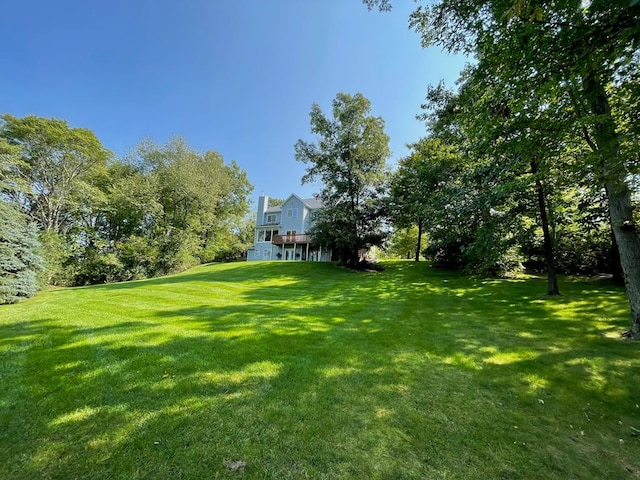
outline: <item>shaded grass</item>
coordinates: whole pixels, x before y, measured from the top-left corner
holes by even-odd
[[[563,279],[560,298],[545,297],[545,279],[478,280],[432,270],[423,264],[391,262],[383,273],[354,273],[329,264],[286,262],[207,265],[179,275],[138,282],[50,291],[21,304],[0,307],[0,477],[11,479],[305,478],[532,478],[640,478],[640,441],[632,428],[640,429],[640,344],[619,338],[629,320],[624,291],[602,280]],[[246,461],[241,472],[225,467],[225,461]]]

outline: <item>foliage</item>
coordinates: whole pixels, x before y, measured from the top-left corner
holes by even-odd
[[[634,222],[632,196],[628,179],[637,156],[625,156],[626,133],[634,131],[618,125],[626,107],[621,107],[619,117],[611,94],[633,90],[634,70],[626,65],[636,64],[640,45],[640,4],[630,5],[626,0],[585,2],[580,6],[576,0],[494,1],[467,0],[462,2],[443,0],[429,6],[420,6],[411,16],[410,24],[420,32],[425,45],[439,45],[451,52],[474,52],[478,60],[476,69],[481,77],[495,79],[506,87],[502,101],[493,105],[495,112],[511,117],[510,112],[522,112],[531,97],[539,101],[532,115],[520,116],[528,121],[540,114],[548,121],[548,126],[564,135],[579,134],[590,153],[580,158],[582,164],[590,170],[595,186],[606,190],[611,224],[624,272],[632,319],[629,335],[640,339],[640,236]],[[640,113],[628,111],[627,118],[637,118]],[[564,176],[569,170],[561,165],[559,169]],[[566,105],[562,112],[553,109]],[[547,242],[547,257],[552,256]]]
[[[202,153],[194,150],[179,136],[163,146],[144,140],[126,159],[114,160],[90,130],[69,127],[65,121],[29,116],[21,119],[4,114],[0,128],[0,148],[13,150],[20,158],[3,165],[2,195],[16,208],[20,209],[39,225],[48,282],[55,285],[82,285],[135,279],[183,270],[199,263],[237,258],[246,248],[246,236],[242,232],[249,207],[247,198],[252,189],[244,172],[233,162],[226,164],[220,153],[209,151]]]
[[[376,479],[390,478],[467,479],[502,479],[632,478],[640,471],[639,438],[640,359],[635,346],[619,338],[628,314],[623,289],[604,281],[560,277],[562,297],[543,296],[544,277],[484,280],[430,269],[423,263],[399,261],[384,263],[385,272],[356,274],[323,262],[241,262],[202,266],[176,276],[78,289],[53,289],[25,302],[1,307],[0,451],[6,480],[140,478],[298,479],[303,478]],[[225,464],[246,461],[244,472],[231,471]]]
[[[0,138],[0,291],[0,304],[16,302],[22,298],[31,297],[36,293],[40,286],[40,276],[43,266],[43,261],[40,253],[41,247],[35,226],[11,203],[6,199],[12,194],[16,194],[24,188],[23,184],[12,176],[12,171],[21,165],[19,149]]]
[[[398,228],[394,230],[385,249],[385,253],[391,258],[404,258],[408,259],[413,257],[418,241],[419,232],[418,231],[418,226],[414,225],[406,228]]]
[[[401,227],[414,224],[429,234],[429,244],[423,252],[435,266],[486,275],[500,275],[519,266],[519,258],[514,249],[517,237],[514,233],[519,228],[517,216],[505,221],[502,197],[507,192],[497,190],[499,169],[487,157],[479,158],[468,149],[447,146],[443,139],[431,136],[411,145],[412,151],[409,156],[401,160],[391,182],[390,207],[395,224]]]
[[[15,181],[31,187],[10,192],[6,192],[17,206],[44,230],[60,233],[67,231],[73,226],[75,215],[81,204],[89,202],[94,191],[93,184],[96,177],[102,174],[110,154],[101,144],[92,132],[86,129],[72,128],[63,120],[42,118],[31,115],[21,118],[6,114],[0,117],[0,137],[12,145],[19,146],[23,163],[12,171]]]
[[[333,101],[333,119],[328,119],[317,104],[313,104],[311,112],[311,132],[320,136],[316,144],[300,140],[295,144],[296,160],[308,165],[306,174],[303,178],[303,183],[319,179],[322,183],[322,189],[319,195],[324,205],[322,210],[317,214],[311,234],[318,243],[332,246],[345,254],[345,263],[355,267],[359,262],[359,250],[381,245],[386,235],[382,215],[382,194],[385,187],[386,161],[390,154],[388,137],[384,132],[384,123],[382,118],[370,116],[371,104],[361,93],[354,95],[339,93]]]
[[[408,147],[412,150],[410,156],[400,159],[398,167],[392,178],[390,191],[391,213],[395,224],[404,227],[423,223],[425,218],[429,218],[435,213],[432,205],[426,201],[430,195],[438,193],[439,187],[445,184],[456,173],[455,166],[460,160],[454,148],[446,146],[440,139],[426,138]]]
[[[45,268],[45,280],[48,285],[61,286],[66,286],[75,285],[75,279],[79,266],[77,259],[81,256],[82,246],[73,241],[69,241],[65,235],[60,234],[50,231],[40,231],[39,236],[42,247],[42,252]]]
[[[243,171],[234,163],[226,165],[221,155],[211,151],[202,154],[191,149],[183,138],[177,137],[165,145],[157,145],[149,141],[142,142],[132,157],[128,159],[129,165],[137,169],[140,182],[149,188],[146,203],[151,209],[141,206],[138,199],[125,200],[125,212],[132,208],[134,212],[147,212],[143,222],[139,224],[157,247],[158,257],[156,269],[159,273],[178,271],[198,263],[231,258],[246,249],[246,244],[240,241],[239,232],[248,211],[247,197],[252,189]],[[126,238],[114,238],[120,242],[126,242]]]
[[[579,138],[582,144],[577,164],[592,182],[591,189],[605,189],[611,226],[625,277],[632,319],[629,335],[640,339],[640,237],[633,213],[633,183],[628,182],[637,171],[638,129],[631,124],[640,114],[633,96],[637,91],[637,69],[640,47],[640,3],[626,0],[581,2],[577,0],[442,0],[417,7],[410,18],[410,25],[421,34],[424,46],[438,45],[449,52],[461,52],[475,55],[475,84],[485,86],[479,92],[489,92],[487,109],[475,109],[479,122],[470,121],[480,135],[485,130],[487,138],[493,140],[492,131],[504,121],[486,122],[487,114],[508,119],[508,123],[521,123],[514,131],[516,135],[510,149],[532,164],[545,239],[545,256],[550,269],[554,264],[552,229],[547,221],[546,188],[537,172],[544,172],[546,179],[552,178],[550,166],[557,168],[561,178],[571,177],[572,168],[558,158],[558,146],[572,150],[570,137]],[[531,138],[535,141],[552,139],[550,156],[541,160],[531,155]],[[388,9],[388,0],[365,0],[367,6]]]
[[[33,296],[39,288],[38,276],[43,267],[43,262],[39,252],[40,247],[35,226],[29,222],[27,218],[19,212],[9,203],[0,199],[0,244],[0,304],[13,303],[21,299]]]
[[[419,259],[423,229],[426,229],[432,233],[439,229],[447,228],[447,210],[450,210],[453,199],[449,194],[454,186],[456,176],[461,170],[461,158],[454,148],[446,146],[441,140],[433,138],[425,138],[414,144],[408,146],[413,150],[409,156],[400,160],[398,166],[391,179],[390,193],[388,198],[390,215],[395,227],[406,228],[414,225],[418,227],[417,238],[413,248],[416,261]]]

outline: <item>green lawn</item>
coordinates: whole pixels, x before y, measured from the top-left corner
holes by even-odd
[[[628,308],[623,290],[602,280],[562,279],[560,298],[546,298],[546,279],[481,280],[432,270],[425,264],[393,262],[381,273],[354,273],[327,263],[271,262],[202,266],[183,274],[139,282],[49,291],[20,304],[0,307],[0,478],[5,479],[204,479],[227,478],[310,479],[607,479],[640,478],[640,379],[640,344],[619,338],[628,325]]]

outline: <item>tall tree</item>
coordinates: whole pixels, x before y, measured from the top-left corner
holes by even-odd
[[[70,128],[64,120],[44,118],[31,115],[21,118],[6,114],[0,117],[0,137],[9,143],[20,147],[23,164],[13,172],[15,177],[31,188],[12,193],[13,200],[21,209],[43,229],[51,232],[60,233],[71,228],[76,219],[74,215],[79,205],[86,202],[86,197],[92,189],[90,178],[106,168],[106,162],[110,154],[90,130],[79,128]]]
[[[43,261],[39,253],[40,245],[36,228],[25,216],[6,201],[0,200],[0,239],[0,303],[14,303],[20,299],[33,296],[38,291],[38,275],[43,267]]]
[[[13,181],[23,187],[7,192],[7,198],[38,227],[47,267],[48,282],[66,284],[73,271],[68,262],[75,263],[79,245],[70,235],[86,232],[86,224],[92,220],[87,214],[94,210],[94,203],[105,200],[95,186],[98,177],[104,176],[107,160],[111,155],[90,130],[82,128],[70,128],[66,121],[50,118],[44,118],[31,115],[21,118],[6,114],[0,117],[0,138],[19,148],[21,160],[10,172]]]
[[[421,252],[422,236],[427,220],[433,220],[435,215],[433,197],[440,194],[439,187],[449,180],[449,176],[455,171],[455,165],[459,159],[454,148],[446,146],[442,141],[434,138],[425,138],[416,143],[409,146],[412,150],[410,155],[400,160],[398,167],[392,177],[391,182],[389,204],[394,225],[401,228],[407,228],[411,226],[417,226],[417,237],[414,249],[414,259],[418,262]]]
[[[359,250],[376,245],[381,245],[385,237],[383,218],[381,214],[381,197],[384,190],[386,174],[386,159],[390,156],[389,139],[385,132],[382,118],[370,115],[371,102],[360,93],[354,95],[338,93],[333,101],[333,119],[327,118],[315,102],[310,114],[312,132],[320,137],[317,142],[298,141],[295,146],[295,159],[308,165],[303,184],[318,179],[323,183],[320,195],[324,205],[315,222],[315,237],[323,239],[346,253],[346,263],[354,267],[359,264]]]
[[[518,96],[517,100],[509,97],[510,85],[495,76],[491,76],[475,67],[468,67],[462,75],[462,84],[458,94],[444,97],[437,89],[431,89],[429,97],[438,107],[432,115],[424,114],[425,118],[432,118],[431,129],[451,139],[453,130],[459,138],[453,138],[454,142],[466,143],[468,152],[485,158],[484,174],[491,176],[495,186],[494,190],[484,194],[490,206],[507,214],[504,219],[512,218],[512,213],[527,214],[531,209],[527,205],[537,204],[539,223],[543,233],[544,255],[548,277],[548,293],[553,296],[559,294],[556,272],[555,243],[553,225],[555,218],[550,207],[549,197],[562,181],[568,186],[575,176],[569,160],[575,156],[567,153],[570,145],[565,133],[550,121],[566,104],[549,92]],[[563,167],[563,175],[553,175],[552,170],[556,173]],[[536,203],[530,200],[535,197]]]
[[[159,145],[148,140],[141,143],[128,161],[139,173],[149,197],[145,203],[154,207],[141,218],[137,207],[128,210],[144,221],[148,236],[156,245],[158,253],[158,272],[165,273],[181,269],[200,262],[232,257],[235,253],[240,254],[244,248],[234,235],[249,209],[248,196],[253,189],[246,175],[234,161],[226,165],[222,156],[215,151],[200,152],[193,150],[182,137],[174,137],[167,144]],[[136,199],[126,197],[125,192],[121,192],[121,198],[124,202],[123,206]]]
[[[43,261],[39,253],[40,245],[38,239],[36,227],[17,209],[15,205],[6,200],[7,194],[20,189],[20,185],[15,182],[10,173],[20,162],[19,149],[8,144],[0,139],[0,304],[7,303],[13,303],[23,298],[33,296],[39,288],[38,275],[43,267]]]

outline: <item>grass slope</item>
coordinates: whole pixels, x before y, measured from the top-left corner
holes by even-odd
[[[0,476],[4,479],[213,479],[217,478],[314,479],[426,478],[431,479],[517,479],[640,478],[640,409],[640,345],[619,339],[629,320],[623,291],[603,281],[563,279],[561,298],[546,298],[544,279],[478,280],[435,271],[422,264],[394,262],[383,273],[353,273],[325,263],[270,262],[203,266],[180,275],[144,281],[46,292],[27,302],[0,307]]]

